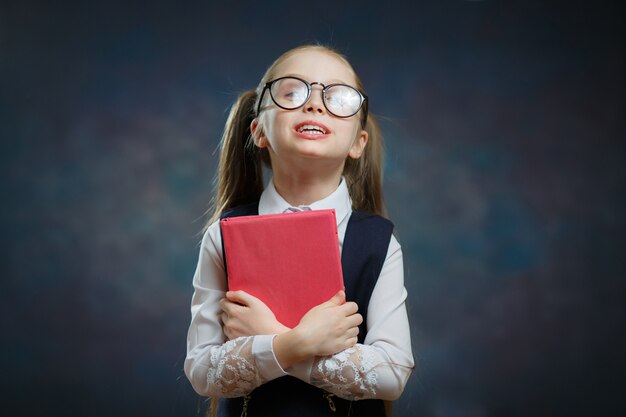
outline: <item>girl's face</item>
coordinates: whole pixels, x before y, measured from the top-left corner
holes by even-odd
[[[279,107],[270,99],[269,91],[265,91],[261,112],[258,118],[253,121],[251,127],[255,144],[262,148],[268,148],[272,165],[285,161],[301,162],[305,159],[315,159],[333,162],[342,167],[347,157],[360,158],[367,141],[367,132],[361,129],[360,119],[362,110],[348,118],[340,118],[330,114],[323,104],[321,92],[323,87],[318,84],[314,84],[308,101],[300,108],[293,110],[286,110]],[[286,76],[294,76],[312,83],[317,82],[327,85],[333,83],[342,83],[356,87],[356,81],[352,70],[342,61],[331,54],[316,50],[299,52],[291,56],[276,67],[274,79]]]

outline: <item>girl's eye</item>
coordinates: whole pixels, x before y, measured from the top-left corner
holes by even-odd
[[[334,86],[327,91],[326,102],[333,112],[340,115],[346,115],[354,113],[360,107],[361,101],[360,96],[357,91],[350,87],[344,86]]]
[[[299,102],[303,101],[306,97],[306,90],[298,89],[286,89],[281,96],[282,97],[289,100],[293,102]]]
[[[308,90],[307,85],[298,79],[290,78],[285,78],[275,83],[272,87],[272,94],[275,100],[278,100],[278,104],[287,107],[293,107],[301,105],[305,101],[308,94]]]

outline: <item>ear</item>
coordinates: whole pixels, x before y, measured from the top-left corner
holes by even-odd
[[[368,139],[368,134],[365,130],[361,130],[358,134],[348,154],[349,157],[353,159],[359,159],[362,155],[366,146]]]
[[[267,147],[267,137],[266,137],[262,127],[259,124],[258,118],[254,118],[250,125],[250,129],[253,140],[255,145],[260,148],[264,148]]]

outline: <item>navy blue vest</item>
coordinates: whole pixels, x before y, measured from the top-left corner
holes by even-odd
[[[257,388],[247,397],[224,399],[219,400],[218,416],[223,417],[241,417],[244,401],[247,402],[247,417],[310,417],[333,416],[370,417],[385,417],[383,400],[371,400],[349,401],[331,395],[325,391],[289,375],[268,382]],[[366,334],[367,312],[370,298],[386,257],[389,243],[394,226],[390,221],[379,216],[364,212],[354,211],[349,220],[344,239],[341,260],[347,301],[355,301],[364,320],[359,329],[358,342],[363,344]],[[221,218],[249,215],[258,215],[258,201],[231,209],[222,214]]]

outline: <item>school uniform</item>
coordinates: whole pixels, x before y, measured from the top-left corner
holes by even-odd
[[[360,329],[359,342],[356,346],[331,356],[311,358],[284,370],[279,364],[272,349],[273,335],[261,335],[226,341],[219,318],[219,302],[227,289],[227,280],[224,268],[221,236],[218,222],[211,225],[203,237],[198,265],[194,278],[194,295],[192,301],[192,319],[188,335],[188,349],[185,364],[185,373],[198,393],[206,396],[239,398],[222,401],[220,416],[240,415],[245,408],[248,417],[259,415],[297,415],[302,417],[327,415],[384,416],[381,399],[394,400],[401,394],[413,367],[409,329],[405,305],[406,293],[404,286],[401,247],[391,232],[393,227],[388,220],[361,212],[353,212],[347,186],[343,178],[337,189],[329,196],[308,206],[295,209],[335,209],[347,298],[356,301],[365,320]],[[295,210],[278,194],[271,180],[257,203],[228,212],[224,216],[282,213]]]

